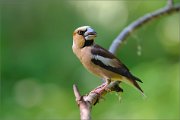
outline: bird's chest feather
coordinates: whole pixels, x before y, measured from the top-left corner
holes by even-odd
[[[104,69],[97,65],[92,62],[93,57],[94,57],[92,53],[91,54],[91,49],[93,48],[89,47],[85,47],[85,48],[77,50],[74,50],[74,52],[80,60],[84,67],[89,71],[97,76],[104,78],[111,78],[113,75],[114,77],[113,73],[108,71],[109,70]]]
[[[77,52],[79,53],[75,55],[77,55],[77,57],[78,57],[85,68],[92,73],[96,74],[95,73],[97,74],[98,71],[99,73],[99,68],[94,64],[93,64],[91,60],[93,57],[92,53],[91,52],[91,47],[86,47],[84,48]]]
[[[108,75],[105,71],[107,70],[103,71],[102,72],[102,68],[99,68],[101,67],[96,65],[92,62],[93,56],[91,52],[91,49],[93,48],[87,47],[86,48],[81,50],[81,52],[82,54],[80,59],[84,67],[89,71],[97,76],[101,77],[105,77],[109,76],[110,77],[110,75]]]
[[[80,59],[82,63],[85,67],[91,67],[92,65],[92,64],[91,60],[93,56],[92,56],[91,52],[91,48],[90,47],[86,47],[86,48],[81,49],[81,52]]]

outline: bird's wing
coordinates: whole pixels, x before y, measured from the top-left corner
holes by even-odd
[[[127,78],[131,79],[132,80],[136,80],[140,82],[143,82],[140,79],[132,75],[127,67],[117,58],[111,53],[105,49],[101,47],[98,45],[94,45],[93,50],[92,48],[91,52],[93,55],[93,57],[91,61],[95,64],[100,66],[105,69],[116,73],[126,77]]]

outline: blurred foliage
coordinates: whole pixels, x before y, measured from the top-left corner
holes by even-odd
[[[39,0],[35,1],[31,0],[7,0],[1,2],[1,93],[1,103],[0,120],[22,120],[31,119],[35,120],[44,119],[50,120],[55,119],[79,119],[79,110],[76,104],[72,88],[73,83],[77,84],[82,94],[86,94],[101,83],[100,80],[86,71],[72,52],[72,33],[75,28],[84,25],[90,25],[97,31],[98,35],[95,42],[108,49],[112,41],[124,27],[128,25],[133,21],[147,13],[166,6],[166,0],[162,1],[158,0],[146,1],[139,0],[135,1],[75,1],[71,0],[67,1],[54,0],[50,1],[46,0],[45,1]],[[145,99],[135,90],[127,85],[122,84],[124,91],[120,103],[116,93],[108,94],[102,102],[94,107],[92,113],[94,119],[179,119],[179,100],[179,89],[180,57],[179,24],[180,18],[177,13],[159,19],[145,25],[131,35],[118,51],[117,55],[131,70],[135,75],[142,79],[144,83],[141,85],[147,96]]]

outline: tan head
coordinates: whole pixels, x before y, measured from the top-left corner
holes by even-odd
[[[96,36],[96,32],[89,26],[84,26],[77,28],[73,33],[73,47],[82,48],[87,44],[93,43],[94,39]]]

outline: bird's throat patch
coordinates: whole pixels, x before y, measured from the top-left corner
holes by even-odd
[[[81,48],[85,48],[84,47],[93,45],[94,41],[95,40],[85,40],[84,46]]]

